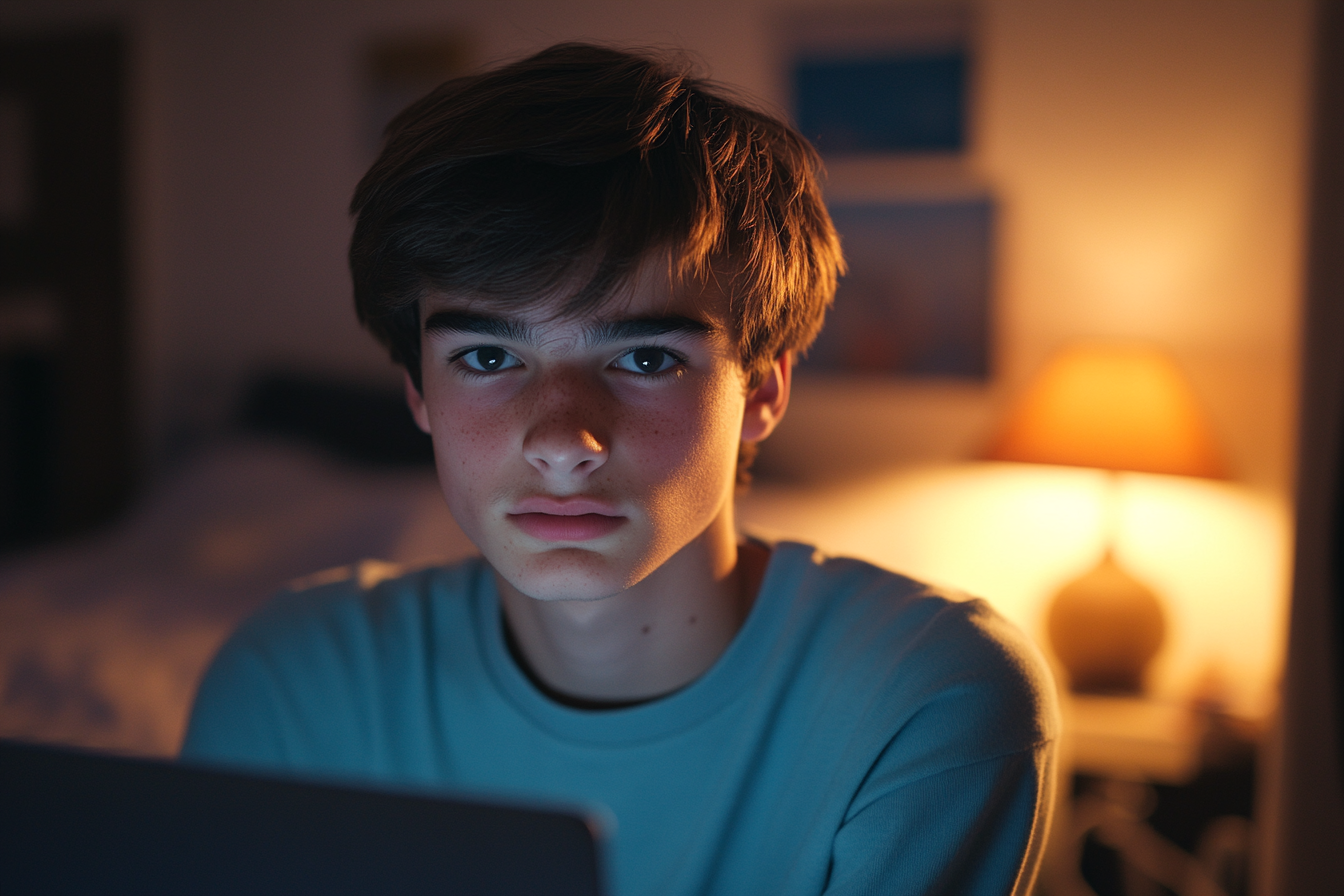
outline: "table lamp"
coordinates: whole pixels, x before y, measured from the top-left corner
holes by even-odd
[[[1160,596],[1125,570],[1114,556],[1118,472],[1127,471],[1220,478],[1224,467],[1187,381],[1172,360],[1161,350],[1144,344],[1077,344],[1057,354],[1035,377],[1010,412],[988,453],[989,459],[1100,468],[1110,472],[1106,490],[1104,554],[1095,568],[1061,588],[1049,607],[1047,629],[1051,646],[1069,676],[1071,689],[1078,693],[1135,694],[1142,692],[1145,670],[1164,640],[1166,624]]]

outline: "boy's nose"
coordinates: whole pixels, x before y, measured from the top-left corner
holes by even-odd
[[[528,432],[523,447],[526,460],[545,476],[587,476],[604,464],[610,452],[599,423],[606,411],[594,400],[569,384],[569,388],[562,387],[555,390],[540,403],[535,420]]]
[[[604,463],[609,452],[590,431],[579,429],[566,433],[552,431],[544,438],[530,439],[526,452],[527,459],[537,470],[548,475],[587,475]]]

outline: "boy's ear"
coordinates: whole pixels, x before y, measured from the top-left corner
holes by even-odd
[[[764,380],[747,394],[742,430],[742,441],[750,443],[759,442],[771,434],[782,418],[787,407],[790,393],[792,359],[791,352],[785,351],[774,360]]]
[[[410,377],[409,372],[403,371],[406,402],[418,427],[427,434],[431,432],[427,410],[423,396]]]

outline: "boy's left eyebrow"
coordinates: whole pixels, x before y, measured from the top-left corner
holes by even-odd
[[[606,321],[594,325],[584,334],[589,345],[676,334],[695,335],[705,335],[713,333],[716,328],[705,322],[678,315],[660,317],[643,317]]]

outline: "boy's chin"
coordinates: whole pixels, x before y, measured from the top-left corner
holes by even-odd
[[[567,549],[549,552],[541,557],[535,557],[524,563],[491,563],[495,570],[513,589],[523,595],[539,601],[595,601],[612,597],[624,591],[642,577],[632,576],[629,570],[619,569],[606,558],[587,551]]]

